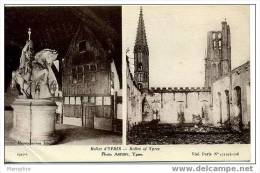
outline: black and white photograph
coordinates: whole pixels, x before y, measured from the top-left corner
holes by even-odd
[[[250,144],[250,101],[251,97],[250,80],[250,10],[248,5],[179,5],[159,6],[153,5],[145,6],[123,6],[123,49],[126,54],[127,67],[126,71],[127,85],[127,144],[142,145],[163,145],[186,144]]]
[[[33,3],[26,0],[20,4],[4,0],[0,4],[1,17],[0,24],[0,48],[2,60],[2,116],[0,120],[2,124],[0,160],[5,166],[0,168],[0,172],[45,172],[49,169],[53,172],[99,172],[110,172],[100,165],[109,165],[113,171],[134,172],[130,167],[136,167],[139,172],[164,172],[167,168],[169,172],[205,172],[201,169],[211,172],[210,167],[219,168],[217,164],[228,166],[223,172],[233,172],[228,170],[229,163],[246,163],[238,166],[236,170],[243,171],[256,161],[257,137],[259,126],[257,119],[257,69],[256,62],[259,54],[257,38],[258,24],[256,15],[257,11],[256,5],[247,3],[242,4],[185,2],[171,3],[159,2],[155,3],[135,2],[100,2],[94,3],[80,1],[76,2],[68,1],[61,5],[59,1]],[[148,166],[143,171],[135,164]],[[165,165],[162,169],[152,164]],[[189,164],[197,164],[188,170]],[[113,166],[121,164],[118,169]]]
[[[5,146],[62,145],[122,145],[122,56],[121,10],[121,6],[5,6],[4,10],[4,38],[5,62],[4,66],[5,76],[4,90]]]

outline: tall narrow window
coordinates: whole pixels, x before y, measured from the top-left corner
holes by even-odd
[[[218,36],[219,40],[221,37],[221,33],[219,33]]]
[[[86,41],[84,40],[85,41],[80,41],[78,44],[78,49],[80,53],[83,52],[85,52],[87,49],[86,45]]]
[[[212,36],[213,39],[217,38],[216,37],[216,33],[213,33]]]
[[[139,74],[139,81],[143,81],[143,74]]]
[[[143,68],[142,64],[139,64],[139,70],[142,71],[143,69]]]
[[[216,41],[213,41],[213,47],[215,50],[216,46]]]
[[[220,39],[218,42],[218,48],[221,49],[222,45],[222,43]]]

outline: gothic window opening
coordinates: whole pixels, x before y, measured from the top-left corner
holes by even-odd
[[[213,48],[215,49],[217,45],[216,46],[216,41],[214,39],[213,44]]]
[[[143,67],[141,63],[138,65],[140,71],[144,70],[143,69]]]
[[[213,33],[212,36],[213,39],[217,38],[216,37],[216,33]]]
[[[222,45],[222,43],[220,39],[218,42],[218,48],[221,49]]]
[[[222,35],[221,34],[220,32],[218,35],[219,40],[220,39]]]
[[[139,80],[140,82],[143,81],[143,74],[139,74]]]
[[[208,117],[209,108],[208,105],[208,101],[207,100],[203,100],[202,103],[202,105],[201,112],[202,110],[201,115],[202,113],[202,118],[203,118],[207,119]]]

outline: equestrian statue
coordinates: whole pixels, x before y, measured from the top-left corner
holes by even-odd
[[[51,67],[56,59],[58,55],[57,51],[50,49],[44,49],[40,51],[34,55],[33,48],[33,43],[30,38],[31,34],[31,30],[30,27],[28,33],[29,37],[22,51],[20,59],[20,64],[18,69],[12,72],[12,79],[11,86],[12,88],[17,87],[19,94],[19,98],[36,99],[49,98],[53,96],[54,92],[52,88],[56,88],[53,86],[57,86],[57,81],[53,71]]]

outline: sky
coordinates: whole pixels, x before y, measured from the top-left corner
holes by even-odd
[[[248,5],[206,5],[202,6],[198,5],[167,5],[163,6],[142,6],[149,50],[150,87],[199,87],[204,86],[205,71],[204,64],[205,53],[207,37],[207,31],[221,30],[221,21],[226,20],[230,26],[231,36],[231,63],[232,69],[243,64],[250,59],[250,9]],[[133,57],[133,51],[136,35],[140,6],[123,6],[122,14],[123,30],[123,51],[129,48],[128,56]],[[133,59],[130,59],[130,63],[133,64]]]

